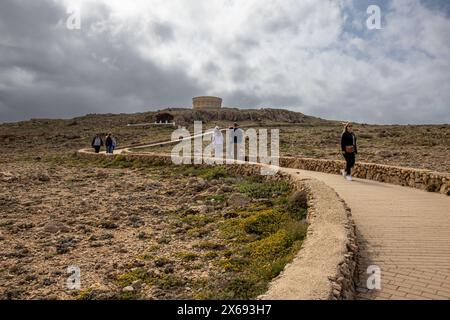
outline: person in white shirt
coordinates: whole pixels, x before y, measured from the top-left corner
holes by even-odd
[[[214,145],[215,149],[215,153],[214,157],[220,159],[224,158],[223,157],[223,141],[224,141],[222,132],[221,132],[219,127],[217,125],[214,129],[212,138]]]

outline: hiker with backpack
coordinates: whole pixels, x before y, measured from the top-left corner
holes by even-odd
[[[104,144],[104,143],[100,135],[99,134],[95,134],[97,135],[93,138],[91,145],[94,149],[95,151],[95,153],[99,153],[101,148]]]

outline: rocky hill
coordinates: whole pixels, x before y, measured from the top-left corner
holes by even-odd
[[[224,108],[213,110],[174,109],[169,108],[150,114],[145,117],[145,120],[152,123],[157,113],[168,113],[174,116],[174,121],[178,124],[184,125],[193,123],[193,121],[202,121],[206,123],[217,121],[242,122],[252,122],[260,124],[265,123],[304,123],[309,122],[326,121],[321,119],[308,116],[302,113],[281,109],[272,109],[268,108],[260,109],[250,109]]]
[[[140,145],[156,141],[170,140],[174,127],[149,125],[145,126],[128,126],[128,124],[154,123],[156,116],[162,113],[168,113],[172,115],[176,124],[185,126],[191,131],[194,120],[200,120],[205,123],[204,128],[210,128],[216,125],[227,127],[236,121],[242,126],[249,127],[280,128],[280,151],[282,155],[328,159],[342,159],[339,142],[342,130],[342,122],[325,120],[282,109],[247,109],[225,108],[214,110],[199,110],[171,108],[149,112],[128,114],[92,114],[71,119],[36,119],[21,122],[0,124],[0,143],[2,147],[1,163],[19,160],[41,158],[63,153],[72,153],[81,148],[89,147],[93,137],[97,132],[104,136],[110,131],[119,139],[119,146]],[[355,131],[358,137],[358,161],[430,169],[443,172],[450,172],[450,125],[379,125],[355,124]]]

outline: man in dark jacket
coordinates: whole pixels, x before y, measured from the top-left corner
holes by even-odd
[[[101,148],[103,145],[104,144],[102,139],[98,133],[93,139],[91,145],[94,149],[96,153],[99,153]]]
[[[112,154],[113,152],[113,142],[112,135],[110,132],[107,136],[105,141],[106,151],[107,154]]]
[[[356,136],[353,132],[353,127],[351,123],[347,123],[344,128],[344,131],[341,138],[341,149],[344,157],[346,161],[346,169],[341,171],[343,176],[350,181],[352,181],[351,170],[355,164],[355,156],[357,153],[357,145],[356,140],[357,140]]]
[[[242,129],[239,128],[239,124],[235,122],[232,128],[233,132],[234,159],[241,160],[245,160],[241,158],[243,156],[238,153],[242,151],[242,147],[241,145],[243,142],[243,133]]]

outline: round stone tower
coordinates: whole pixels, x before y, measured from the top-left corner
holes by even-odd
[[[218,97],[208,96],[202,96],[198,97],[195,97],[191,100],[193,100],[193,109],[197,110],[212,109],[218,109],[222,107],[222,99]]]

